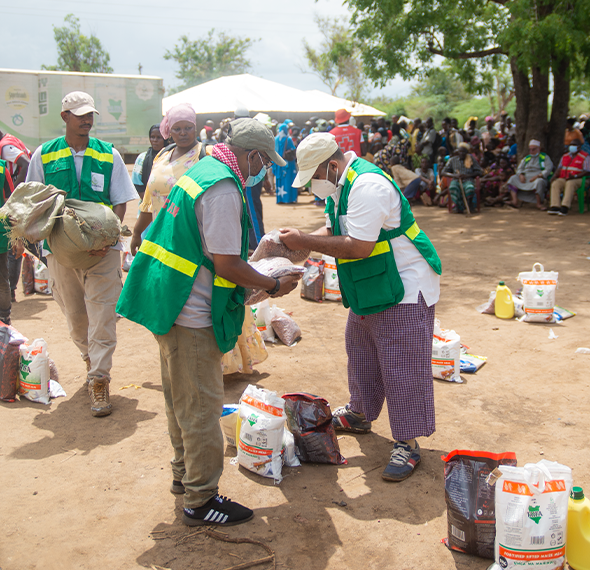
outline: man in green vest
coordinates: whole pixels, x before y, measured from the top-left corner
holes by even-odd
[[[9,245],[8,232],[0,219],[0,321],[7,325],[11,324],[11,305],[12,305],[9,275],[8,255]],[[7,161],[0,159],[0,208],[10,196],[13,190],[13,184]]]
[[[71,338],[86,362],[88,391],[90,398],[92,416],[108,416],[112,411],[109,395],[110,374],[116,343],[116,305],[121,289],[121,243],[115,246],[90,253],[102,259],[88,270],[66,268],[55,260],[50,251],[44,248],[50,275],[52,293],[66,318]],[[49,141],[37,148],[31,159],[27,175],[27,182],[34,181],[52,185],[67,192],[67,198],[100,203],[110,206],[122,222],[126,209],[126,203],[139,198],[120,154],[110,144],[89,136],[94,120],[95,107],[93,98],[87,93],[78,91],[67,94],[63,99],[61,117],[65,124],[65,135]]]
[[[439,297],[440,260],[433,245],[416,223],[407,200],[390,176],[374,165],[358,157],[352,152],[342,153],[331,133],[315,133],[306,138],[297,149],[298,174],[294,184],[301,187],[311,180],[311,189],[319,198],[326,199],[327,225],[309,235],[294,229],[281,229],[281,240],[291,249],[310,249],[335,257],[344,306],[350,308],[345,335],[350,403],[333,411],[335,429],[367,434],[386,400],[391,430],[395,443],[389,461],[381,476],[387,481],[401,481],[410,476],[420,461],[420,448],[415,438],[430,436],[435,430],[433,383],[431,363],[435,305]]]
[[[260,183],[273,162],[284,167],[285,161],[276,153],[272,131],[255,119],[243,118],[231,122],[225,142],[214,146],[211,155],[202,159],[182,176],[169,193],[166,203],[145,236],[131,267],[116,310],[128,319],[143,325],[154,334],[160,348],[161,373],[170,438],[174,451],[171,492],[184,495],[183,521],[190,526],[212,524],[225,526],[243,523],[253,518],[253,511],[220,495],[218,485],[223,469],[224,444],[219,421],[223,405],[222,355],[234,347],[242,330],[245,312],[244,301],[245,288],[265,290],[275,298],[293,291],[299,277],[271,278],[260,274],[247,263],[250,222],[243,189]]]

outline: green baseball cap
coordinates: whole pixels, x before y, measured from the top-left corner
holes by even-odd
[[[230,121],[226,142],[231,145],[247,150],[253,150],[264,151],[275,164],[282,167],[286,165],[286,161],[275,151],[275,139],[270,129],[257,120],[252,118],[242,118]]]

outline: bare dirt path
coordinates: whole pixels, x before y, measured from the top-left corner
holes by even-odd
[[[516,452],[520,465],[546,458],[572,466],[576,483],[590,489],[590,460],[587,437],[590,356],[573,353],[578,346],[590,346],[589,215],[574,214],[562,220],[531,209],[486,211],[469,219],[435,208],[415,207],[416,219],[438,248],[443,261],[442,296],[436,310],[444,328],[454,328],[474,353],[488,356],[489,362],[463,385],[435,381],[437,432],[422,443],[423,461],[413,477],[400,484],[385,483],[380,476],[392,446],[385,413],[375,422],[372,435],[341,437],[340,444],[348,466],[308,465],[284,471],[285,478],[279,486],[228,463],[236,451],[228,448],[220,492],[257,510],[253,522],[224,531],[232,538],[245,537],[264,542],[276,552],[277,569],[314,570],[349,568],[449,569],[484,570],[489,561],[450,552],[439,542],[446,534],[442,454],[457,448]],[[84,382],[85,368],[68,336],[65,321],[53,300],[39,295],[23,298],[20,289],[13,311],[13,322],[28,338],[46,338],[68,396],[45,406],[25,401],[0,404],[0,465],[2,497],[0,565],[3,570],[170,568],[220,570],[268,556],[260,546],[221,542],[200,533],[177,545],[179,537],[190,532],[180,523],[181,499],[169,494],[171,451],[167,432],[156,344],[148,331],[124,319],[118,322],[119,343],[115,357],[111,390],[114,413],[106,418],[91,418]],[[347,400],[346,361],[343,337],[347,311],[340,304],[304,302],[297,293],[277,303],[292,312],[304,333],[296,347],[269,346],[270,357],[250,376],[225,377],[226,403],[235,403],[249,382],[278,392],[307,391],[324,396],[336,407]],[[538,261],[559,274],[558,304],[577,312],[577,316],[553,328],[559,339],[548,340],[549,326],[503,321],[474,311],[501,278],[516,291],[515,276]],[[304,195],[298,204],[277,206],[271,197],[264,197],[266,230],[287,225],[309,230],[321,225],[324,214]],[[132,226],[135,208],[129,208],[128,221]]]

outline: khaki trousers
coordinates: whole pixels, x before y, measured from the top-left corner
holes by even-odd
[[[174,325],[166,335],[154,335],[160,347],[161,373],[169,433],[174,451],[174,458],[171,462],[173,479],[182,481],[185,488],[184,503],[185,508],[198,508],[217,494],[219,480],[223,470],[224,443],[219,420],[223,409],[223,379],[221,367],[222,353],[218,347],[212,327],[197,329]]]
[[[572,203],[574,195],[577,190],[581,185],[583,179],[573,179],[567,180],[562,178],[558,178],[551,183],[550,198],[550,206],[553,207],[565,206],[569,209]],[[563,191],[563,199],[561,199],[561,194]]]
[[[53,296],[65,316],[71,338],[81,353],[82,359],[91,361],[87,379],[102,377],[110,378],[113,356],[116,346],[116,306],[122,287],[121,258],[120,251],[111,249],[101,261],[90,269],[82,270],[66,268],[55,260],[54,255],[48,255],[47,259]]]

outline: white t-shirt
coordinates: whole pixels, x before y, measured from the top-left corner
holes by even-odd
[[[355,180],[349,195],[346,219],[339,221],[342,233],[359,240],[372,242],[377,241],[381,228],[388,230],[398,228],[401,222],[401,197],[395,188],[384,176],[374,173],[366,173],[358,176]],[[410,239],[403,235],[391,240],[395,261],[404,287],[405,293],[401,303],[417,303],[420,291],[428,307],[438,302],[440,294],[440,276],[436,274]],[[357,158],[354,153],[349,152],[344,155],[348,160],[347,166],[339,181],[337,191],[332,196],[337,206],[341,190],[352,162]],[[327,217],[327,227],[331,226]]]
[[[9,163],[9,166],[12,174],[14,169],[16,161],[22,156],[27,156],[26,152],[13,145],[5,145],[2,149],[1,154],[1,158]]]
[[[195,212],[204,252],[209,259],[213,261],[212,254],[231,255],[241,255],[241,220],[243,204],[242,199],[234,181],[229,179],[224,179],[210,188],[196,201]],[[211,311],[211,305],[213,281],[211,272],[202,265],[194,282],[190,296],[175,322],[176,324],[189,328],[203,328],[212,326]]]
[[[139,199],[139,196],[132,182],[126,167],[119,152],[113,147],[113,167],[109,191],[110,200],[113,206]],[[42,148],[40,145],[35,151],[32,156],[26,178],[26,182],[38,182],[45,183],[44,172],[41,157],[41,152]],[[73,156],[76,170],[77,180],[80,182],[82,168],[85,150],[77,152],[70,148]],[[122,250],[122,245],[120,242],[111,249]]]

